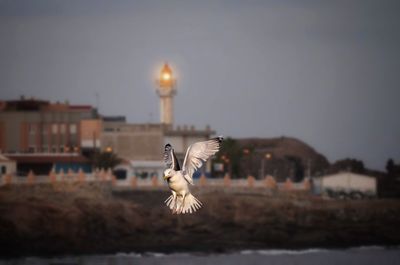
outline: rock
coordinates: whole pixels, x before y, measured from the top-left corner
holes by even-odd
[[[381,244],[398,245],[400,241],[400,233],[398,229],[400,217],[400,201],[382,200],[358,201],[353,203],[333,200],[325,201],[305,196],[284,196],[252,193],[244,194],[209,192],[203,189],[196,190],[196,195],[205,205],[194,215],[172,215],[163,202],[167,196],[167,192],[158,190],[113,192],[94,186],[81,185],[75,188],[55,189],[50,185],[33,188],[32,186],[0,188],[0,244],[5,247],[0,248],[1,256],[54,255],[151,251],[226,251],[231,249],[268,248],[342,247],[356,245]]]

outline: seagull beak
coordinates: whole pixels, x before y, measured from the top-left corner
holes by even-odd
[[[168,176],[164,175],[163,178],[165,180],[169,179],[168,178]]]

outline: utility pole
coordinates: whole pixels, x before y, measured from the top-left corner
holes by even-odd
[[[307,174],[308,178],[312,179],[311,178],[311,159],[308,158],[307,161]]]

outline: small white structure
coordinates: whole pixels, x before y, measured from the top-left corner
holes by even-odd
[[[2,176],[6,174],[15,174],[17,170],[17,165],[15,161],[10,159],[5,156],[1,154],[0,155],[0,176]]]
[[[136,177],[139,179],[143,179],[149,182],[153,176],[157,177],[162,184],[163,180],[163,173],[165,169],[165,165],[163,161],[123,161],[122,163],[116,166],[113,170],[113,172],[116,177],[118,184],[123,186],[126,185],[130,185],[132,177]]]
[[[322,193],[330,195],[339,194],[349,195],[356,194],[361,195],[376,196],[377,192],[377,181],[375,177],[347,172],[341,172],[339,173],[325,176],[315,179],[314,186]]]

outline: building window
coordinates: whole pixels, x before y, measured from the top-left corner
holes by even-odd
[[[53,134],[57,134],[58,132],[58,124],[52,124],[52,132]]]
[[[35,125],[33,124],[28,124],[28,128],[29,134],[34,134],[35,132]]]
[[[6,174],[6,166],[2,166],[1,169],[1,174]]]
[[[60,146],[59,151],[59,152],[64,153],[64,146]]]
[[[49,149],[47,145],[43,145],[45,146],[42,146],[42,152],[44,153],[48,153],[49,151]]]
[[[53,145],[51,149],[51,151],[52,153],[56,153],[57,151],[57,146]]]
[[[76,134],[77,132],[77,125],[75,124],[70,124],[69,128],[70,130],[70,134]]]
[[[75,153],[79,153],[79,149],[80,150],[79,146],[74,146],[73,149],[74,154]]]
[[[35,153],[36,149],[36,147],[34,146],[29,146],[28,148],[28,152],[31,153]]]
[[[60,127],[60,132],[61,134],[65,134],[66,130],[66,124],[61,124]]]
[[[42,127],[42,133],[43,135],[47,135],[48,133],[48,125],[46,124],[45,123]]]

